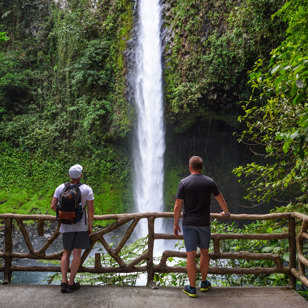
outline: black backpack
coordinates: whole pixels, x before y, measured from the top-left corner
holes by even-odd
[[[59,201],[57,206],[56,213],[57,220],[61,223],[66,224],[74,224],[81,221],[84,210],[81,205],[81,193],[79,187],[84,184],[80,183],[76,184],[65,183],[65,186],[61,193]]]

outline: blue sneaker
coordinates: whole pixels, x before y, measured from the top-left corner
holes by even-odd
[[[211,284],[207,279],[205,282],[201,282],[200,285],[200,291],[203,292],[209,291],[211,288]]]
[[[196,288],[191,288],[190,285],[185,285],[187,286],[184,286],[183,292],[189,296],[189,297],[193,297],[193,298],[197,297],[196,290]]]

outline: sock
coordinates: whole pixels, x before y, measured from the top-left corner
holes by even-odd
[[[191,289],[195,289],[195,287],[190,286]]]

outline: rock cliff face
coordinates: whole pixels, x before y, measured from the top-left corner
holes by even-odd
[[[169,121],[185,118],[192,111],[202,112],[212,107],[219,108],[223,105],[230,104],[247,97],[249,91],[247,84],[247,72],[258,58],[266,56],[282,40],[282,23],[278,20],[272,21],[270,16],[284,4],[279,0],[267,0],[263,1],[251,0],[242,1],[234,0],[207,1],[197,0],[184,0],[180,1],[170,0],[164,0],[163,11],[164,21],[163,32],[164,54],[165,64],[164,68],[166,101],[167,105],[167,116]]]

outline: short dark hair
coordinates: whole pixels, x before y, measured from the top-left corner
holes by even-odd
[[[189,166],[190,166],[192,170],[201,170],[203,167],[203,159],[201,157],[197,156],[194,156],[190,158],[189,162]]]

